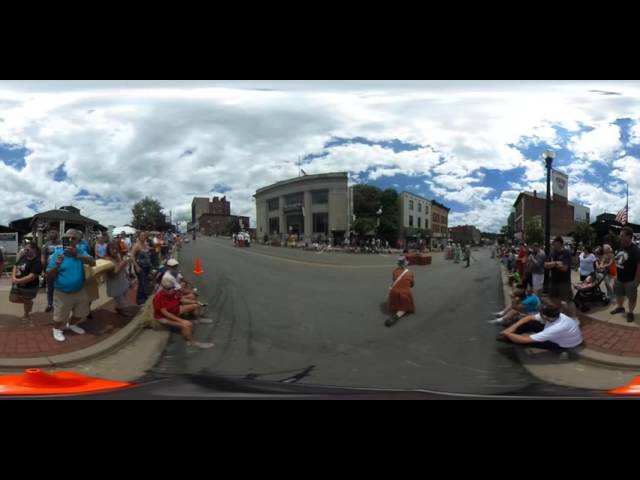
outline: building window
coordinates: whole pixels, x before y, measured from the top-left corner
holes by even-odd
[[[272,234],[278,234],[280,233],[279,224],[279,219],[280,218],[276,217],[274,218],[270,218],[269,221],[269,233]]]
[[[278,210],[279,208],[279,198],[272,198],[267,201],[268,205],[268,210],[271,211]]]
[[[414,204],[413,200],[409,200],[409,210],[413,210],[414,208]]]
[[[313,233],[321,233],[327,235],[328,233],[328,213],[313,213]]]
[[[319,191],[315,191],[311,192],[311,196],[312,204],[327,204],[328,202],[328,190],[323,190]]]
[[[418,212],[421,212],[422,210],[422,204],[419,202],[418,201],[417,208]]]
[[[413,227],[413,216],[409,216],[409,226],[412,227]]]
[[[421,217],[417,217],[417,227],[420,228],[421,228]]]
[[[286,217],[287,225],[287,229],[288,233],[299,235],[304,235],[304,217],[301,215],[289,215]]]
[[[288,195],[285,198],[285,205],[288,206],[303,205],[304,201],[304,195],[301,191],[301,193],[297,193]]]

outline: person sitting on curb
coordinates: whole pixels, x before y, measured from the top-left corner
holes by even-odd
[[[153,299],[154,317],[159,323],[178,328],[181,334],[187,343],[198,348],[212,348],[214,344],[194,340],[192,322],[180,317],[187,314],[192,314],[195,318],[194,322],[205,323],[212,323],[212,319],[200,318],[200,306],[196,304],[184,305],[180,305],[181,293],[174,289],[174,284],[169,278],[161,280],[161,288],[155,295]]]
[[[526,345],[532,347],[545,349],[567,354],[568,350],[583,344],[583,339],[578,322],[572,318],[561,313],[560,308],[556,303],[544,304],[539,314],[525,316],[499,334],[497,339],[503,342]]]
[[[208,305],[202,302],[199,302],[197,298],[198,296],[197,289],[193,287],[193,285],[184,279],[183,275],[179,272],[179,262],[174,259],[169,259],[166,263],[167,269],[162,276],[162,279],[167,278],[173,283],[175,289],[181,292],[183,304],[195,303],[203,307]]]
[[[512,295],[513,302],[511,306],[507,307],[503,311],[495,313],[496,319],[488,321],[490,323],[495,323],[501,325],[510,325],[527,315],[534,315],[539,312],[541,302],[539,298],[534,292],[531,286],[525,290],[521,289],[515,289]]]

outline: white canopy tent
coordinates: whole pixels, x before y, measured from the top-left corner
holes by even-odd
[[[137,231],[135,228],[127,226],[122,226],[124,227],[118,227],[114,228],[111,232],[111,237],[119,235],[123,233],[126,235],[133,235],[137,233]]]

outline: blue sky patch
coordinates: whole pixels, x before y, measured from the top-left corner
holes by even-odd
[[[65,165],[66,164],[62,163],[57,168],[50,172],[52,175],[53,180],[57,182],[62,182],[66,181],[69,177],[68,177],[65,169]]]
[[[211,189],[210,192],[222,193],[223,194],[231,190],[231,189],[228,185],[224,184],[214,184]]]
[[[362,137],[345,138],[335,137],[323,145],[325,149],[346,144],[362,144],[372,146],[377,145],[382,147],[391,149],[394,153],[398,153],[404,151],[417,150],[426,147],[422,145],[403,142],[397,139],[395,139],[388,141],[372,141]]]
[[[19,171],[23,169],[26,165],[25,157],[31,153],[31,151],[21,145],[14,144],[0,143],[0,160],[7,165],[14,168]]]

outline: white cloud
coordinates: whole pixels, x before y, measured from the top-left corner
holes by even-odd
[[[471,208],[465,212],[454,212],[449,215],[449,225],[453,226],[467,224],[475,225],[483,231],[497,232],[505,224],[510,213],[514,202],[520,192],[515,190],[505,190],[495,200],[490,200],[479,198],[474,202]]]
[[[630,143],[636,144],[640,144],[640,120],[636,120],[631,128],[630,134]]]
[[[569,143],[568,148],[573,151],[578,158],[582,158],[589,161],[597,161],[607,163],[611,160],[614,153],[622,148],[620,140],[620,128],[616,125],[608,123],[599,124],[594,130],[592,130],[581,134],[576,137]]]
[[[477,180],[480,169],[507,170],[524,167],[524,177],[507,188],[540,184],[545,179],[542,161],[524,157],[518,149],[508,146],[530,136],[528,144],[559,144],[554,124],[575,131],[581,124],[595,126],[595,130],[575,137],[569,146],[586,161],[609,159],[618,148],[618,127],[609,123],[619,117],[636,117],[640,102],[640,87],[635,83],[569,82],[293,82],[85,82],[0,82],[0,143],[20,144],[32,151],[20,173],[0,162],[0,192],[6,205],[0,211],[0,224],[33,213],[26,205],[39,201],[47,208],[72,202],[103,223],[123,224],[129,220],[131,204],[144,195],[155,196],[176,215],[188,214],[192,196],[214,195],[215,185],[226,185],[233,212],[256,217],[251,196],[260,186],[297,175],[296,157],[310,153],[327,153],[303,165],[308,174],[330,171],[349,171],[351,184],[400,174],[430,179],[433,193],[473,208],[468,217],[498,228],[509,213],[504,191],[495,199],[487,199],[495,190]],[[379,145],[349,144],[323,149],[328,139],[363,137],[373,141],[399,140],[426,147],[397,153]],[[627,179],[636,191],[637,163],[633,156],[613,162],[612,178]],[[64,163],[69,180],[55,183],[46,173]],[[110,200],[107,204],[91,197],[81,201],[74,198],[82,189]],[[623,98],[590,94],[589,89],[623,91]],[[588,165],[577,164],[569,169],[576,174]],[[637,138],[640,131],[637,122],[633,129]]]

